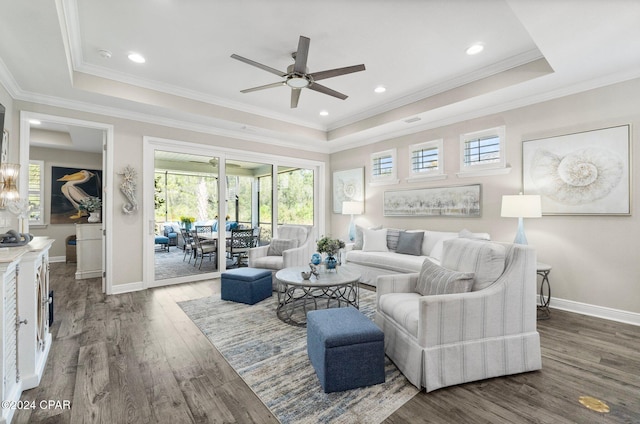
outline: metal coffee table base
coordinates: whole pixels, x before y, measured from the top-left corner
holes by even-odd
[[[291,285],[281,281],[279,282],[277,314],[279,319],[288,324],[302,327],[306,326],[306,313],[311,310],[335,307],[340,307],[353,306],[359,309],[359,290],[357,281],[334,286],[316,287],[311,286]]]

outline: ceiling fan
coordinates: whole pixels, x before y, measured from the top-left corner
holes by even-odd
[[[308,72],[307,63],[310,41],[308,37],[300,36],[297,51],[291,54],[296,63],[288,66],[286,73],[273,68],[232,53],[231,57],[284,78],[283,81],[251,88],[240,91],[245,93],[287,85],[291,88],[291,108],[297,107],[302,88],[306,88],[341,99],[345,100],[348,96],[344,94],[317,83],[316,81],[365,70],[364,64],[334,69],[311,73]]]

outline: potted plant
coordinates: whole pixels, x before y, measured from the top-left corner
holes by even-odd
[[[188,231],[190,230],[193,223],[194,221],[195,223],[195,218],[190,216],[181,216],[180,219],[180,221],[186,230]]]
[[[82,199],[79,204],[79,210],[81,211],[88,212],[89,214],[88,222],[95,223],[100,221],[100,213],[102,205],[101,199],[93,196],[89,196],[89,197]]]
[[[327,255],[325,262],[328,269],[335,269],[337,262],[335,257],[340,249],[345,248],[345,243],[338,239],[334,239],[325,236],[318,240],[317,245],[317,251],[321,253],[326,253]]]

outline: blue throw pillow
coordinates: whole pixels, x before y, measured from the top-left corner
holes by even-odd
[[[401,231],[399,235],[397,244],[396,253],[407,254],[419,256],[422,255],[422,244],[424,235],[424,231],[415,232],[411,232]]]

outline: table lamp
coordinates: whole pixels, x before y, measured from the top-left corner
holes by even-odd
[[[523,222],[523,218],[538,218],[542,216],[541,209],[541,199],[539,195],[524,195],[521,193],[518,195],[503,195],[502,198],[501,217],[514,217],[518,218],[518,228],[514,243],[526,245],[527,241],[524,230]]]
[[[363,202],[355,201],[344,201],[342,204],[342,215],[351,215],[351,218],[348,232],[350,241],[355,241],[355,232],[354,215],[362,214],[363,210]]]

